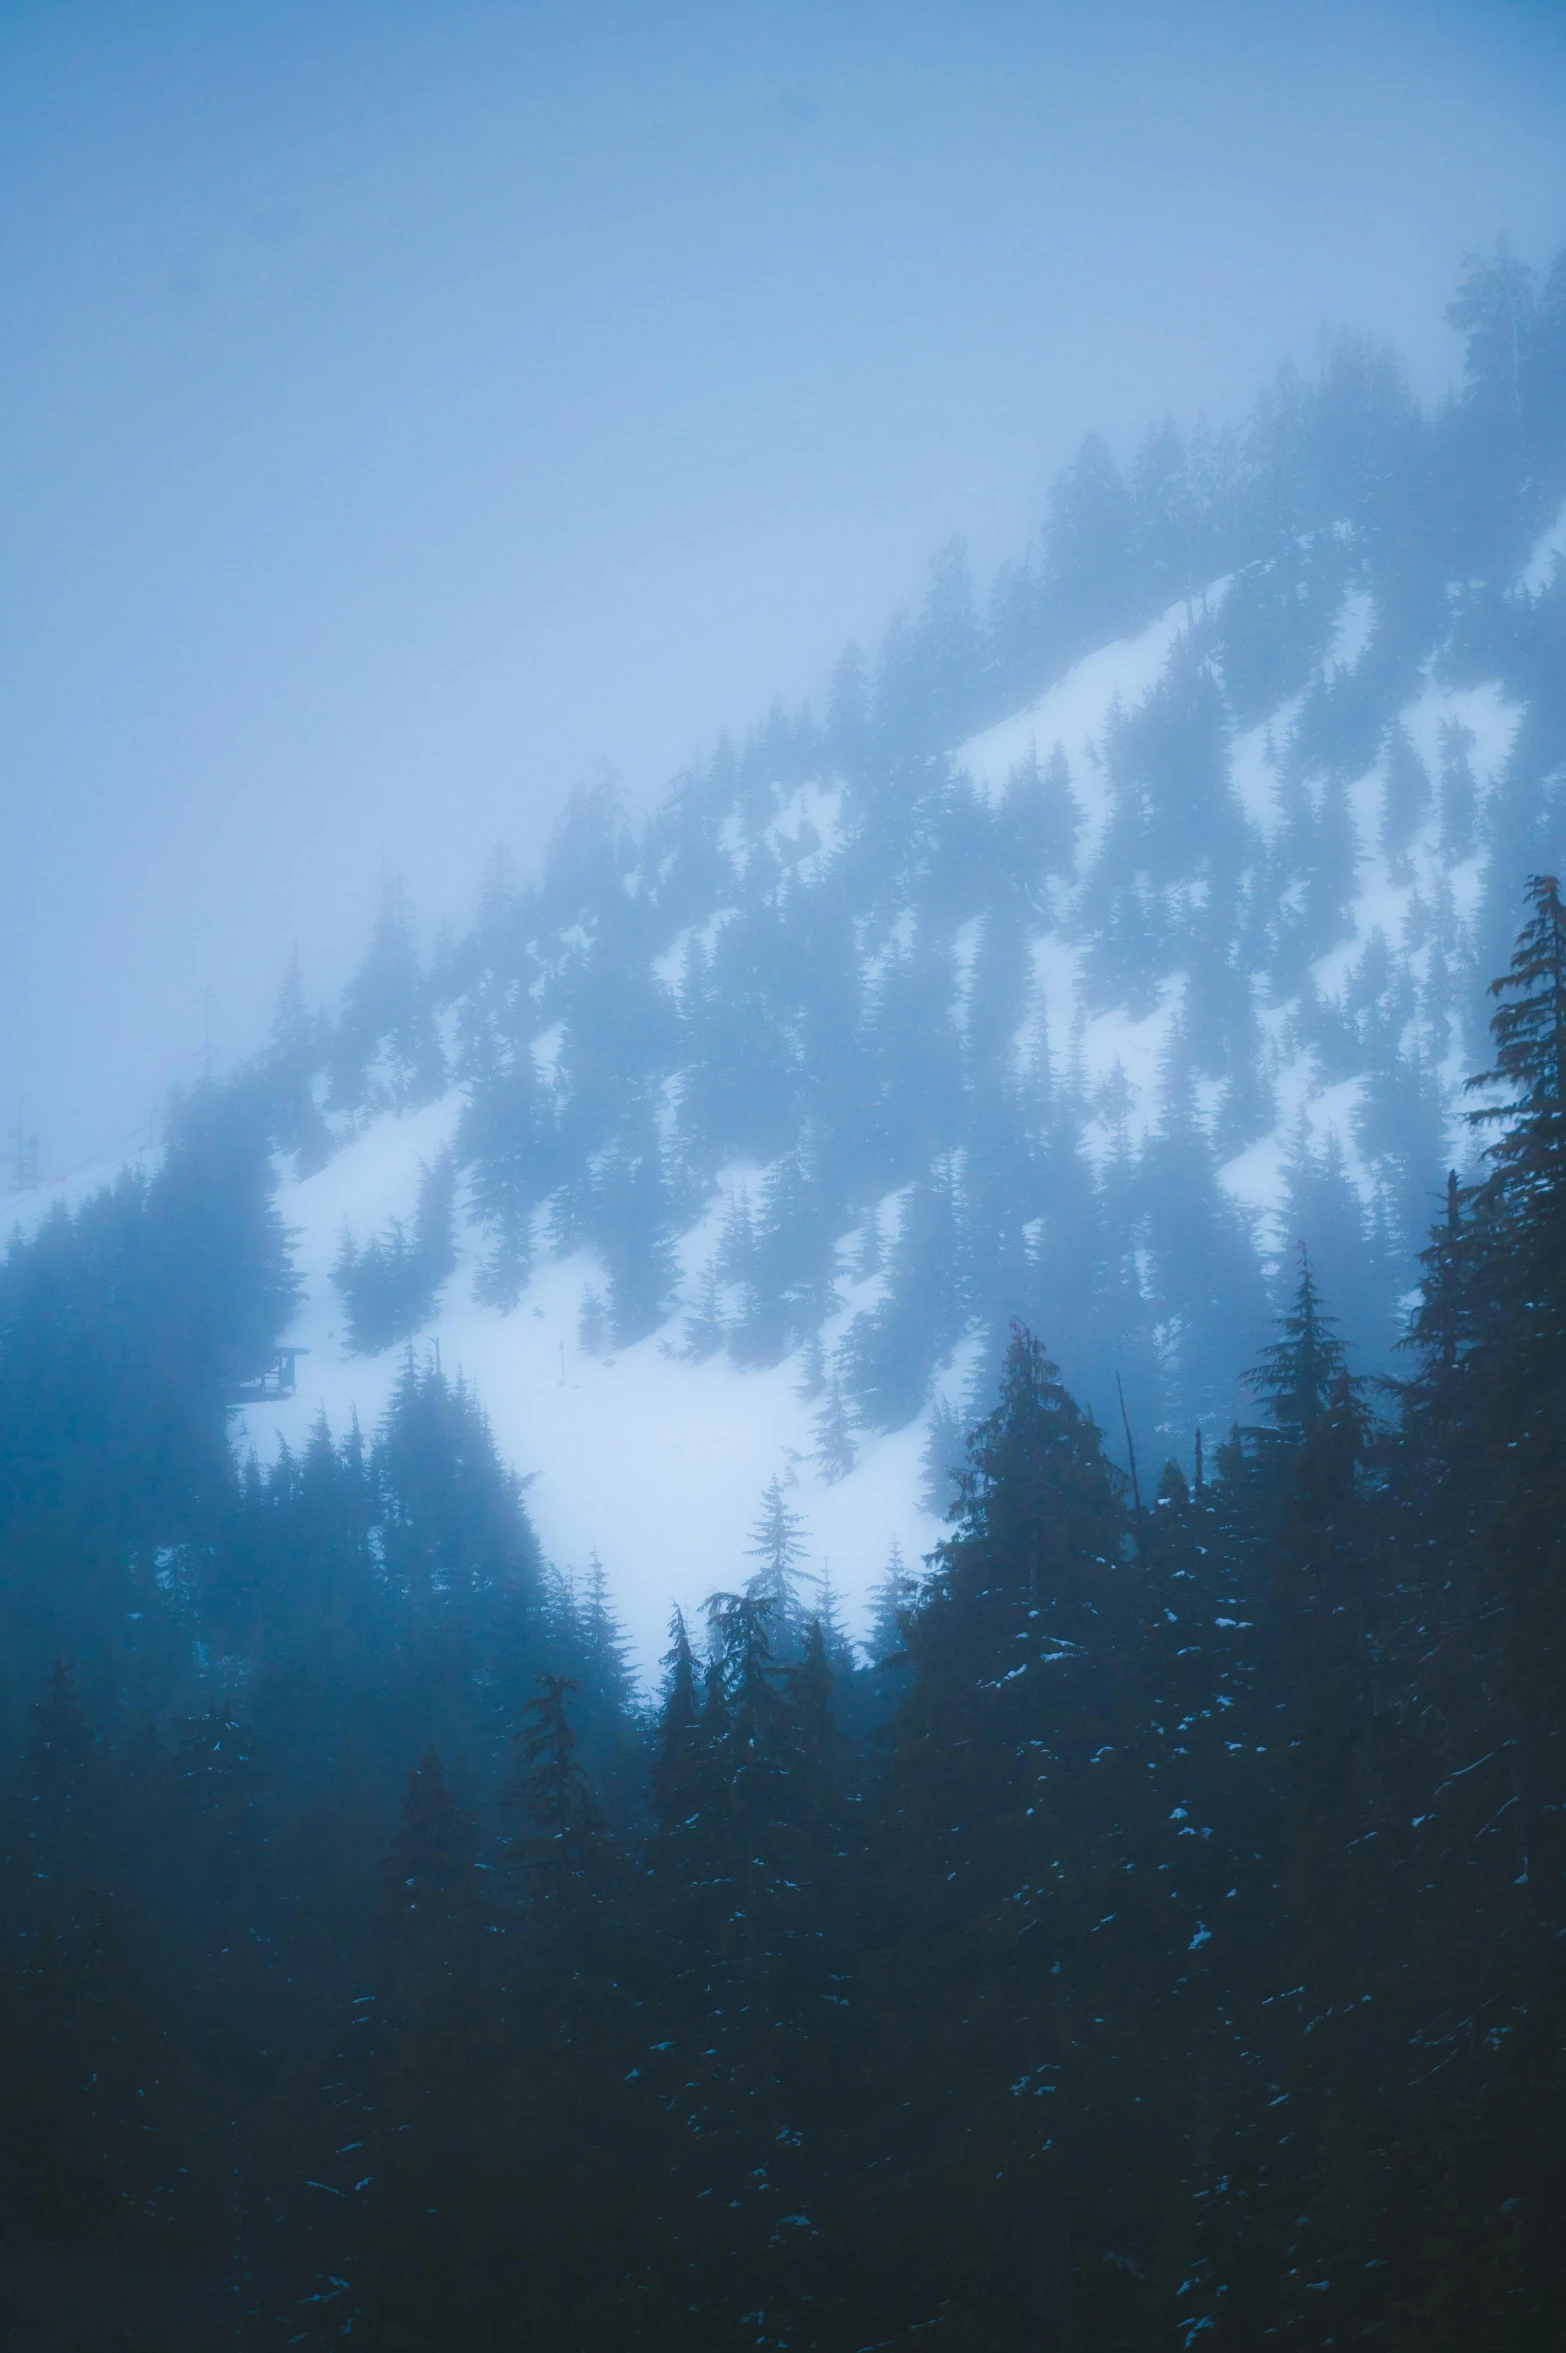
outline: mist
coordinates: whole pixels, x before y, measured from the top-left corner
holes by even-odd
[[[424,930],[469,916],[484,855],[504,840],[527,871],[572,784],[612,772],[639,806],[718,735],[819,691],[845,638],[873,646],[941,543],[960,535],[980,579],[1036,529],[1049,481],[1090,427],[1123,450],[1158,415],[1222,423],[1285,355],[1312,368],[1324,334],[1346,326],[1390,340],[1428,396],[1457,366],[1440,314],[1464,252],[1506,236],[1543,256],[1566,218],[1561,23],[1555,11],[1480,7],[868,7],[845,9],[279,7],[10,10],[0,28],[0,284],[7,327],[0,615],[5,854],[0,866],[0,1101],[40,1135],[46,1177],[133,1141],[171,1084],[253,1051],[295,945],[309,996],[330,1001],[360,957],[383,878],[405,875]]]
[[[0,2339],[44,2353],[510,2353],[527,2348],[1036,2353],[1560,2347],[1566,2100],[1566,23],[1553,5],[1131,5],[96,5],[0,11],[0,776]]]

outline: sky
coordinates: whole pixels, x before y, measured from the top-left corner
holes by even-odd
[[[530,864],[573,783],[612,770],[638,805],[718,735],[817,690],[845,638],[873,644],[940,544],[961,535],[980,575],[1031,538],[1053,475],[1089,428],[1126,451],[1153,419],[1234,416],[1284,356],[1310,365],[1324,334],[1349,327],[1396,343],[1428,396],[1451,378],[1458,354],[1440,315],[1465,253],[1504,235],[1537,266],[1566,241],[1566,8],[1481,0],[836,0],[836,4],[225,0],[224,7],[0,0],[0,1122],[38,1132],[46,1176],[124,1149],[176,1083],[253,1050],[294,947],[310,994],[329,1001],[356,964],[383,879],[403,875],[426,927],[465,918],[492,845]]]

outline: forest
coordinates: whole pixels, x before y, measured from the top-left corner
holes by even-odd
[[[1538,2348],[1559,2344],[1566,1730],[1566,912],[1555,880],[1535,876],[1492,1000],[1491,1055],[1469,1098],[1480,1155],[1430,1233],[1394,1373],[1355,1371],[1351,1315],[1301,1252],[1276,1329],[1245,1375],[1251,1410],[1219,1444],[1139,1467],[1063,1386],[1040,1335],[1015,1327],[932,1557],[888,1566],[868,1643],[850,1645],[830,1591],[805,1579],[788,1491],[775,1485],[730,1587],[673,1626],[656,1701],[639,1699],[602,1577],[575,1589],[548,1568],[476,1397],[413,1344],[381,1426],[317,1432],[270,1468],[237,1460],[226,1430],[233,1370],[285,1331],[295,1299],[264,1090],[248,1075],[188,1097],[155,1174],[128,1176],[13,1245],[0,1276],[0,1554],[9,1687],[0,1835],[6,2001],[0,2011],[0,2330],[22,2347],[730,2348],[1116,2348],[1342,2344]]]
[[[1359,338],[1327,344],[1314,373],[1282,367],[1243,417],[1217,430],[1154,423],[1125,463],[1093,435],[1058,476],[1034,541],[984,583],[954,545],[872,652],[845,647],[814,706],[774,706],[739,740],[721,739],[641,815],[604,779],[575,791],[535,872],[493,859],[472,920],[422,946],[410,896],[393,880],[336,1015],[313,1008],[297,969],[283,985],[266,1072],[291,1219],[354,1150],[373,1163],[410,1116],[441,1117],[443,1145],[392,1206],[351,1210],[329,1270],[352,1348],[395,1349],[467,1290],[499,1316],[514,1314],[543,1270],[579,1252],[591,1268],[566,1340],[602,1356],[663,1336],[684,1360],[762,1370],[797,1355],[822,1479],[847,1475],[866,1440],[929,1413],[975,1421],[990,1409],[1014,1318],[1044,1335],[1068,1385],[1107,1427],[1125,1410],[1145,1453],[1217,1438],[1244,1402],[1236,1381],[1290,1290],[1296,1239],[1352,1319],[1361,1370],[1389,1373],[1452,1143],[1462,1077],[1486,1056],[1486,984],[1507,958],[1526,876],[1560,869],[1566,573],[1551,557],[1566,491],[1566,256],[1535,277],[1504,249],[1468,265],[1447,313],[1463,348],[1461,381],[1437,403],[1417,400],[1395,353]],[[1090,713],[1068,699],[1095,658],[1109,669]],[[1276,1170],[1259,1191],[1230,1181],[1253,1162]]]
[[[868,2353],[933,2343],[985,2353],[1162,2353],[1364,2343],[1428,2353],[1559,2346],[1566,2149],[1566,911],[1562,902],[1566,256],[1541,281],[1501,248],[1457,287],[1462,383],[1422,406],[1391,354],[1344,339],[1218,432],[1155,425],[1128,466],[1093,438],[1054,484],[1042,533],[978,595],[956,547],[871,660],[846,648],[822,700],[719,743],[640,821],[607,783],[575,795],[535,876],[493,863],[473,921],[424,950],[395,883],[335,1016],[289,971],[265,1048],[174,1097],[158,1150],[18,1225],[0,1275],[0,2344],[38,2353],[259,2353],[351,2343],[378,2353]],[[672,1402],[703,1365],[741,1385],[788,1365],[812,1436],[716,1566],[700,1462],[617,1579],[690,1572],[653,1675],[626,1636],[606,1569],[564,1570],[541,1535],[551,1484],[615,1475],[607,1426],[582,1464],[523,1449],[441,1339],[442,1300],[531,1333],[540,1271],[574,1266],[569,1341],[583,1361],[643,1353]],[[927,1556],[837,1562],[867,1616],[814,1567],[802,1507],[916,1424],[938,1536]],[[326,1345],[384,1404],[257,1429],[254,1401]],[[1007,735],[1103,655],[1108,683],[1091,730]],[[350,1189],[423,1117],[447,1123],[405,1196]],[[293,1221],[338,1176],[354,1211],[310,1264]]]

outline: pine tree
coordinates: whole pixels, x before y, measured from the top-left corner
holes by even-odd
[[[521,1811],[526,1826],[508,1844],[507,1860],[521,1887],[531,1943],[548,1954],[547,1967],[567,1973],[590,1966],[598,1958],[601,1888],[597,1882],[603,1823],[585,1775],[576,1757],[577,1740],[566,1703],[580,1686],[568,1679],[546,1673],[536,1676],[536,1694],[525,1704],[523,1724],[514,1741],[516,1765],[505,1799]]]
[[[838,1347],[838,1367],[860,1418],[872,1429],[891,1430],[901,1427],[922,1409],[933,1369],[962,1339],[968,1322],[967,1253],[962,1207],[951,1162],[941,1161],[911,1187],[904,1201],[896,1241],[890,1253],[887,1294],[876,1307],[855,1315]]]
[[[862,1223],[853,1262],[853,1277],[856,1282],[869,1280],[880,1272],[883,1262],[883,1247],[878,1204],[872,1204],[867,1211]]]
[[[467,1054],[467,1097],[458,1132],[456,1156],[467,1169],[471,1217],[491,1238],[489,1253],[475,1277],[475,1296],[507,1313],[515,1306],[531,1270],[534,1214],[552,1189],[559,1170],[554,1104],[532,1053],[532,1000],[523,992],[524,1015],[519,1023],[508,1006],[503,1016],[481,1020]]]
[[[441,1291],[456,1266],[455,1217],[456,1171],[449,1150],[422,1169],[412,1227],[397,1218],[360,1248],[345,1223],[331,1278],[341,1297],[348,1326],[348,1344],[353,1353],[376,1354],[410,1337],[435,1316]]]
[[[393,1981],[403,1993],[453,1969],[475,1932],[476,1908],[472,1821],[451,1796],[439,1754],[431,1747],[409,1772],[403,1793],[399,1825],[381,1868],[380,1921],[389,1954]]]
[[[1384,753],[1384,775],[1379,844],[1394,882],[1410,883],[1414,875],[1408,852],[1427,814],[1432,796],[1430,777],[1406,728],[1400,724],[1391,729]]]
[[[445,1083],[445,1059],[415,938],[413,916],[404,883],[396,878],[385,885],[364,964],[347,989],[330,1059],[333,1108],[350,1110],[391,1108],[401,1112],[435,1099]]]
[[[856,1458],[852,1424],[840,1377],[834,1373],[827,1386],[825,1399],[814,1420],[815,1458],[822,1477],[831,1484],[852,1472]]]
[[[607,1343],[607,1325],[603,1299],[597,1289],[590,1285],[584,1287],[578,1318],[577,1341],[583,1354],[593,1357],[604,1355]]]
[[[1122,632],[1132,620],[1135,596],[1131,576],[1133,512],[1129,493],[1101,436],[1089,435],[1072,465],[1051,485],[1044,596],[1050,634],[1067,659]]]
[[[820,1625],[806,1625],[794,1663],[782,1666],[773,1648],[774,1604],[759,1595],[719,1593],[708,1600],[712,1661],[702,1727],[702,1791],[681,1834],[683,1889],[677,1916],[685,1967],[664,2031],[688,2054],[669,2072],[689,2266],[687,2299],[701,2312],[732,2317],[760,2305],[786,2330],[826,2286],[811,2211],[823,2191],[853,2073],[854,1992],[841,1898],[841,1741],[836,1728],[831,1670]]]
[[[181,1918],[191,1977],[215,2007],[230,2013],[234,2058],[253,2047],[261,2026],[265,1963],[257,1932],[266,1911],[268,1891],[267,1821],[274,1792],[272,1770],[250,1726],[239,1718],[232,1700],[214,1694],[203,1713],[178,1720],[169,1777],[173,1802],[163,1826],[172,1852],[164,1861],[172,1883],[166,1899]]]
[[[1348,1173],[1341,1137],[1331,1128],[1319,1150],[1312,1141],[1308,1116],[1302,1111],[1285,1155],[1283,1195],[1278,1214],[1279,1230],[1307,1251],[1312,1273],[1331,1297],[1353,1303],[1358,1332],[1363,1335],[1393,1328],[1395,1272],[1377,1245],[1379,1236],[1356,1184]]]
[[[1083,821],[1063,747],[1057,743],[1042,766],[1034,749],[1010,773],[1000,813],[1001,836],[1016,857],[1016,877],[1031,891],[1041,890],[1049,877],[1071,877],[1075,872],[1077,842]]]
[[[385,1578],[402,1597],[421,1635],[451,1659],[444,1628],[457,1640],[501,1654],[518,1640],[520,1622],[541,1600],[542,1557],[522,1499],[522,1482],[501,1462],[487,1417],[462,1379],[450,1380],[437,1363],[419,1364],[410,1349],[375,1441],[371,1469],[379,1500],[379,1546]]]
[[[615,1347],[629,1346],[658,1327],[673,1303],[678,1275],[670,1186],[654,1110],[644,1102],[598,1173],[594,1186],[593,1227],[609,1277],[608,1324]]]
[[[752,1529],[747,1552],[758,1564],[747,1583],[746,1594],[769,1612],[773,1638],[786,1646],[797,1640],[801,1617],[799,1593],[800,1565],[807,1556],[803,1517],[787,1503],[781,1478],[774,1476],[764,1493],[760,1515]]]
[[[681,1353],[687,1361],[698,1363],[705,1361],[725,1345],[727,1327],[722,1313],[716,1264],[710,1259],[702,1271],[695,1301],[685,1320]]]
[[[1566,914],[1554,876],[1533,876],[1527,892],[1533,911],[1519,936],[1509,971],[1490,985],[1498,1007],[1491,1024],[1496,1043],[1495,1068],[1468,1082],[1473,1089],[1508,1085],[1517,1092],[1511,1105],[1481,1108],[1474,1116],[1480,1124],[1504,1124],[1505,1131],[1489,1153],[1503,1186],[1545,1193],[1553,1192],[1566,1142]]]
[[[670,1621],[670,1648],[662,1660],[665,1677],[652,1770],[652,1797],[659,1823],[669,1827],[682,1816],[693,1786],[695,1757],[699,1739],[701,1705],[698,1695],[695,1657],[683,1612],[676,1607]]]
[[[1307,1825],[1300,1835],[1300,1866],[1311,1882],[1300,1912],[1322,1927],[1330,1910],[1341,1912],[1348,1850],[1383,1823],[1383,1779],[1378,1760],[1374,1694],[1382,1648],[1376,1616],[1375,1527],[1364,1480],[1371,1430],[1360,1387],[1340,1362],[1301,1437],[1279,1535],[1276,1567],[1282,1659],[1299,1730],[1297,1789]]]
[[[842,1614],[840,1598],[831,1578],[829,1565],[824,1563],[820,1574],[811,1580],[816,1588],[815,1602],[805,1621],[806,1648],[818,1640],[828,1677],[840,1682],[853,1675],[855,1669],[854,1646],[847,1633]]]
[[[795,1388],[795,1394],[803,1403],[811,1403],[821,1396],[827,1385],[824,1349],[819,1330],[810,1334],[801,1353],[802,1357],[800,1376]]]
[[[1257,1367],[1246,1376],[1248,1384],[1262,1401],[1272,1427],[1284,1444],[1296,1450],[1319,1420],[1346,1364],[1343,1347],[1336,1337],[1334,1320],[1323,1308],[1308,1253],[1302,1243],[1298,1251],[1300,1273],[1292,1303],[1281,1319],[1282,1337],[1262,1350]]]
[[[800,1147],[783,1153],[770,1169],[762,1187],[759,1215],[725,1252],[734,1270],[730,1277],[745,1286],[746,1304],[735,1338],[736,1351],[750,1361],[772,1362],[804,1341],[813,1342],[819,1354],[819,1325],[837,1307],[834,1231],[813,1138]]]
[[[72,1668],[57,1656],[42,1689],[28,1711],[25,1742],[17,1774],[20,1830],[27,1874],[63,1929],[69,1907],[86,1900],[87,1891],[108,1884],[114,1845],[113,1777],[88,1725]]]
[[[363,2029],[351,2030],[346,2060],[362,2106],[350,2187],[364,2217],[365,2251],[360,2266],[364,2328],[372,2340],[394,2324],[427,2341],[452,2316],[481,2309],[504,2244],[492,2230],[493,2173],[515,2096],[512,2054],[501,2039],[494,1987],[487,1979],[486,1922],[476,1866],[476,1823],[451,1793],[438,1753],[431,1747],[407,1777],[398,1829],[379,1870],[379,1931],[382,1953],[377,1998]]]
[[[7,2015],[0,2027],[0,2062],[5,2068],[6,2114],[0,2133],[0,2166],[14,2247],[11,2280],[20,2291],[19,2320],[32,2300],[23,2282],[57,2250],[75,2265],[116,2267],[139,2260],[157,2277],[171,2227],[195,2221],[194,2200],[181,2194],[181,2159],[195,2153],[178,2135],[181,2057],[102,1897],[92,1897],[58,1928],[48,1917],[22,1947],[7,1976]]]
[[[607,1575],[595,1549],[590,1556],[586,1598],[582,1613],[582,1626],[586,1687],[593,1709],[614,1719],[623,1716],[629,1709],[632,1692],[632,1675],[629,1663],[629,1646],[610,1597]]]
[[[895,1765],[883,1803],[901,1937],[897,1977],[905,1990],[896,2047],[922,2050],[917,2082],[902,2091],[898,2127],[912,2201],[898,2243],[897,2311],[904,2329],[933,2314],[952,2287],[932,2241],[931,2185],[939,2167],[948,2240],[991,2249],[985,2325],[992,2341],[1019,2342],[1065,2320],[1076,2230],[1101,2228],[1110,2207],[1103,2168],[1116,2162],[1102,2121],[1116,2096],[1104,2068],[1114,2050],[1090,1973],[1098,1950],[1086,1940],[1097,1849],[1125,1796],[1128,1748],[1119,1717],[1119,1660],[1133,1621],[1119,1475],[1105,1457],[1099,1432],[1066,1395],[1036,1339],[1018,1330],[1007,1353],[998,1408],[975,1429],[955,1524],[906,1628],[913,1679],[894,1720]],[[942,2118],[957,2099],[967,2119],[960,2157],[950,2153]]]
[[[1476,741],[1473,731],[1459,720],[1443,720],[1441,728],[1441,779],[1440,798],[1442,859],[1447,866],[1462,864],[1473,855],[1477,844],[1478,793],[1469,757]]]
[[[834,1683],[846,1664],[851,1672],[851,1653],[836,1613],[835,1599],[828,1580],[821,1579],[821,1608],[806,1621],[800,1656],[785,1672],[786,1689],[793,1715],[792,1737],[810,1807],[829,1806],[841,1769],[842,1740],[836,1724],[833,1701]]]
[[[295,1154],[295,1172],[303,1178],[324,1166],[332,1147],[331,1135],[316,1099],[314,1082],[326,1058],[329,1026],[306,1006],[296,947],[279,988],[263,1070],[263,1082],[270,1097],[272,1126],[279,1145]]]
[[[879,1668],[903,1656],[906,1637],[906,1620],[917,1591],[917,1581],[905,1567],[899,1542],[894,1537],[881,1582],[872,1592],[870,1623],[865,1646],[872,1663]]]
[[[1493,982],[1495,1067],[1473,1084],[1511,1089],[1511,1104],[1481,1107],[1474,1118],[1501,1131],[1488,1149],[1489,1173],[1477,1191],[1471,1235],[1488,1257],[1494,1309],[1472,1367],[1486,1383],[1495,1504],[1489,1543],[1506,1611],[1503,1662],[1515,1709],[1521,1770],[1518,1792],[1532,1859],[1523,1868],[1554,1886],[1563,1842],[1556,1826],[1566,1787],[1558,1760],[1566,1745],[1561,1673],[1566,1662],[1566,1390],[1566,912],[1554,877],[1536,875],[1529,883],[1530,913],[1507,973]]]
[[[1401,1389],[1404,1450],[1423,1459],[1426,1478],[1436,1487],[1455,1488],[1467,1515],[1480,1505],[1485,1483],[1482,1463],[1489,1404],[1474,1369],[1497,1306],[1493,1286],[1499,1255],[1475,1227],[1495,1211],[1493,1198],[1480,1205],[1480,1188],[1463,1188],[1455,1169],[1448,1172],[1443,1214],[1421,1256],[1423,1282],[1405,1346],[1417,1354],[1418,1371]]]
[[[76,1686],[74,1672],[57,1654],[44,1689],[29,1711],[27,1739],[19,1771],[24,1802],[30,1813],[54,1812],[67,1808],[81,1790],[90,1770],[92,1743]]]
[[[960,1419],[946,1397],[938,1394],[932,1405],[921,1457],[923,1484],[920,1498],[923,1509],[939,1517],[946,1518],[956,1497],[962,1469],[965,1436]]]

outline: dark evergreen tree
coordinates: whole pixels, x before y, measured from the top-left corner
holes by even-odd
[[[769,1641],[793,1643],[804,1622],[799,1591],[802,1564],[808,1554],[803,1517],[788,1504],[781,1479],[775,1475],[764,1492],[760,1513],[750,1535],[747,1554],[758,1563],[746,1585],[747,1596],[768,1610]]]
[[[311,1013],[306,1004],[296,949],[280,984],[267,1052],[262,1059],[260,1076],[269,1096],[272,1131],[280,1148],[294,1152],[296,1174],[306,1177],[325,1164],[332,1147],[332,1137],[316,1094],[315,1083],[328,1051],[329,1027],[322,1017]]]
[[[932,1405],[921,1457],[924,1481],[920,1500],[926,1510],[944,1519],[959,1492],[962,1472],[964,1435],[959,1417],[947,1399],[939,1394]]]
[[[1010,774],[999,818],[1003,849],[1015,855],[1017,877],[1035,889],[1050,877],[1072,877],[1076,863],[1076,846],[1083,818],[1071,785],[1069,768],[1063,748],[1057,743],[1044,764],[1032,750]]]
[[[899,1543],[894,1538],[882,1579],[872,1593],[871,1612],[866,1648],[873,1665],[880,1667],[903,1655],[906,1638],[907,1618],[917,1591],[917,1580],[905,1567]]]
[[[852,1424],[841,1380],[835,1373],[827,1386],[825,1399],[815,1419],[816,1460],[822,1476],[830,1483],[847,1476],[854,1466],[856,1455]]]
[[[954,2293],[997,2343],[1065,2326],[1079,2217],[1094,2204],[1086,2185],[1110,2148],[1086,2113],[1113,2107],[1104,2042],[1060,1979],[1069,1955],[1091,1955],[1086,1914],[1094,1840],[1125,1764],[1117,1727],[1117,1659],[1131,1602],[1118,1483],[1095,1428],[1067,1398],[1036,1341],[1018,1332],[1008,1356],[999,1407],[974,1433],[955,1526],[907,1629],[914,1683],[899,1712],[891,1804],[896,1825],[901,1982],[913,2002],[933,1976],[943,1987],[939,2018],[919,2002],[920,2033],[932,2037],[919,2083],[901,2091],[901,2132],[913,2147],[896,2238],[895,2327],[924,2323]],[[957,2161],[936,2118],[959,2080],[969,2123]],[[933,2254],[931,2199],[937,2193],[948,2214],[943,2235],[965,2249],[954,2266]]]
[[[434,1099],[445,1085],[446,1067],[429,988],[419,960],[412,913],[401,879],[385,884],[365,961],[346,992],[330,1055],[332,1108],[354,1112],[388,1107],[402,1112]]]
[[[1400,724],[1391,729],[1383,756],[1384,772],[1380,833],[1380,847],[1394,880],[1405,883],[1413,880],[1408,848],[1426,818],[1433,794],[1429,774],[1405,727]]]
[[[1477,844],[1477,789],[1469,757],[1475,742],[1472,730],[1459,720],[1442,721],[1440,809],[1442,857],[1448,865],[1461,864],[1474,854]]]
[[[1508,972],[1493,983],[1495,1068],[1474,1084],[1508,1088],[1510,1104],[1480,1109],[1480,1123],[1501,1125],[1470,1232],[1489,1254],[1498,1310],[1470,1364],[1487,1379],[1495,1515],[1490,1539],[1506,1618],[1502,1657],[1515,1711],[1521,1770],[1519,1792],[1532,1862],[1523,1867],[1551,1890],[1559,1887],[1560,1756],[1566,1752],[1560,1694],[1563,1647],[1560,1479],[1566,1453],[1566,1289],[1563,1285],[1563,1220],[1566,1201],[1566,914],[1553,876],[1529,881],[1530,910]],[[1552,1919],[1559,1908],[1553,1897],[1542,1897]]]
[[[345,1226],[331,1278],[342,1299],[349,1347],[354,1353],[375,1354],[412,1336],[434,1317],[442,1291],[456,1265],[455,1218],[456,1173],[452,1154],[444,1152],[422,1170],[412,1228],[394,1218],[383,1232],[359,1247]]]
[[[514,1307],[531,1269],[533,1217],[551,1191],[557,1171],[555,1113],[550,1091],[540,1074],[531,1047],[532,1008],[530,1000],[521,1030],[502,1043],[487,1026],[471,1053],[467,1099],[459,1131],[457,1156],[473,1165],[469,1181],[472,1217],[491,1236],[490,1255],[481,1269],[476,1287],[481,1298],[504,1309]]]

